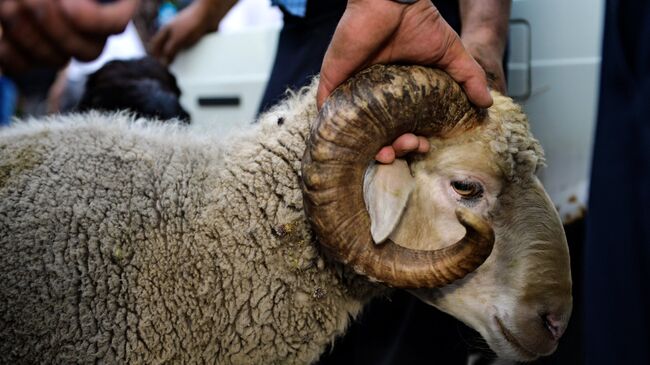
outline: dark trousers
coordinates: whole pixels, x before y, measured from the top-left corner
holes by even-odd
[[[585,336],[586,364],[650,364],[650,2],[635,0],[607,0],[598,119],[593,160],[585,260]]]
[[[287,89],[296,90],[303,86],[307,85],[313,76],[317,75],[320,71],[322,61],[337,24],[345,9],[346,0],[318,0],[316,1],[308,1],[306,16],[302,18],[293,16],[282,8],[284,24],[279,36],[278,47],[270,78],[263,96],[259,111],[264,111],[282,99]]]

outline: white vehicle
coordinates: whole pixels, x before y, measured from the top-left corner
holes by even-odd
[[[604,4],[604,0],[514,0],[512,6],[509,49],[508,93],[523,105],[529,117],[535,136],[540,139],[546,151],[548,167],[538,173],[566,224],[581,217],[586,209],[592,145],[596,116]],[[173,67],[183,92],[182,103],[191,115],[195,128],[210,128],[224,133],[238,125],[247,124],[253,121],[271,69],[277,43],[279,24],[276,18],[268,26],[261,25],[246,30],[221,32],[206,36],[196,47],[179,56]]]
[[[508,93],[522,104],[529,117],[534,135],[540,140],[545,149],[548,167],[540,171],[539,175],[565,223],[581,218],[586,208],[594,130],[596,118],[601,58],[602,29],[604,21],[604,0],[514,0],[512,5],[510,35],[510,54],[508,68]]]

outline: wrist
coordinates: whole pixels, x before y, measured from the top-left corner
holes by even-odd
[[[219,2],[212,0],[195,0],[188,6],[195,6],[200,15],[204,18],[214,17],[218,15],[219,9]]]
[[[485,27],[487,28],[477,28],[467,31],[463,29],[460,35],[462,43],[467,47],[479,47],[483,49],[491,51],[498,54],[503,54],[507,40],[505,35],[507,34],[496,31],[492,28]]]
[[[204,33],[216,31],[219,23],[228,11],[229,7],[223,6],[224,1],[210,0],[196,0],[188,6],[196,8],[194,14],[201,19],[200,23],[202,26]]]

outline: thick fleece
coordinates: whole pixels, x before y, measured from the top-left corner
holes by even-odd
[[[155,364],[159,363],[284,364],[313,362],[360,310],[371,294],[362,282],[357,289],[350,281],[320,258],[303,215],[299,171],[310,121],[316,114],[313,89],[295,96],[266,115],[251,134],[221,148],[209,137],[197,136],[183,128],[142,121],[131,121],[127,115],[82,114],[27,122],[0,134],[0,363],[106,363]]]
[[[300,181],[300,163],[311,121],[316,117],[314,86],[292,96],[263,116],[248,134],[220,142],[210,136],[194,134],[185,128],[132,118],[124,114],[80,114],[22,123],[0,133],[0,364],[116,363],[143,364],[172,363],[267,364],[312,363],[343,330],[373,296],[385,293],[386,288],[371,284],[322,258],[304,217]],[[499,150],[509,156],[517,154],[514,147]]]

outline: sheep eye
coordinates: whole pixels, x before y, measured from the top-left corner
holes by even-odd
[[[482,186],[478,183],[469,181],[452,181],[451,185],[455,192],[465,199],[474,199],[478,198],[482,196],[483,190]]]

